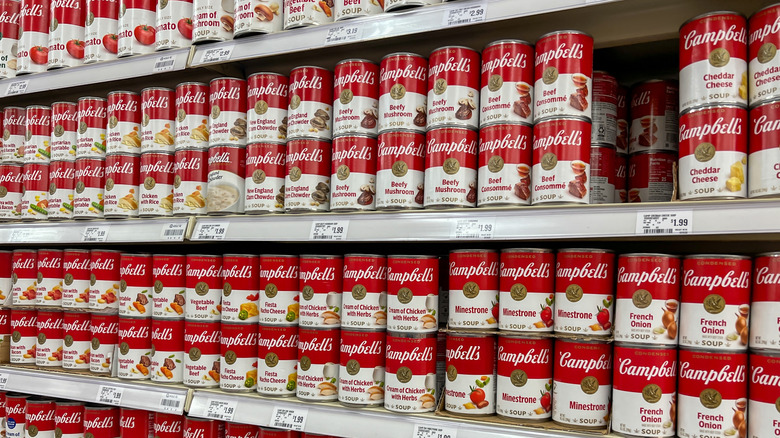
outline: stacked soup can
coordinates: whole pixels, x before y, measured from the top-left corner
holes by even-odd
[[[218,308],[221,314],[220,369],[220,389],[233,392],[257,391],[259,370],[258,348],[260,335],[257,329],[259,314],[258,306],[260,275],[260,257],[256,255],[238,254],[226,254],[221,257],[221,284],[208,284],[209,291],[221,295],[221,304]],[[194,299],[188,299],[188,309],[191,305],[196,309],[200,309],[203,298],[210,294],[203,294],[203,284],[199,284],[200,289],[196,286]],[[219,325],[219,319],[206,318],[206,324]]]
[[[120,280],[118,294],[118,306],[119,312],[117,346],[117,377],[124,379],[141,380],[152,379],[155,374],[162,372],[154,359],[157,354],[158,345],[152,348],[153,337],[158,340],[162,328],[152,324],[153,273],[152,254],[143,254],[121,253],[119,260]]]

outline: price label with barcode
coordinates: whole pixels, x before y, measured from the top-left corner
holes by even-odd
[[[160,401],[160,409],[169,412],[182,413],[185,401],[185,395],[183,394],[165,393]]]
[[[194,231],[194,240],[224,240],[225,238],[229,223],[225,222],[226,223],[198,223]]]
[[[329,29],[325,39],[325,45],[337,44],[358,41],[362,38],[362,26],[358,25],[343,25],[335,27]]]
[[[28,83],[27,79],[22,81],[18,81],[12,82],[8,85],[6,92],[6,96],[17,95],[25,93],[28,87]]]
[[[272,413],[271,427],[276,428],[289,430],[302,431],[306,421],[308,411],[307,409],[293,408],[285,408],[275,407]]]
[[[157,58],[153,68],[153,72],[159,72],[170,71],[174,69],[175,63],[175,56],[171,55],[162,56]]]
[[[486,2],[482,2],[481,4],[451,9],[444,14],[443,24],[446,26],[460,25],[485,21],[487,6]]]
[[[205,50],[201,59],[201,63],[205,63],[223,62],[229,60],[232,54],[234,47],[233,45],[223,47],[211,48]]]
[[[663,212],[637,212],[636,229],[636,234],[641,235],[680,234],[691,234],[693,231],[693,226],[692,211],[687,210],[685,211]]]
[[[456,438],[457,432],[457,428],[453,427],[443,427],[422,425],[416,424],[414,431],[413,438]]]
[[[187,225],[186,221],[181,223],[168,223],[163,226],[161,233],[161,239],[169,241],[183,241],[185,234]]]
[[[100,385],[97,396],[96,401],[99,403],[109,404],[113,405],[118,406],[120,405],[123,393],[123,388],[116,387],[112,386]]]
[[[107,240],[109,230],[109,226],[104,225],[102,226],[89,226],[85,228],[82,234],[82,242],[106,242]]]
[[[21,229],[15,229],[11,231],[9,238],[9,242],[29,242],[34,234],[35,230],[28,228],[23,228]]]
[[[0,390],[5,390],[9,379],[9,375],[5,373],[0,373]]]
[[[495,225],[495,218],[482,218],[478,219],[460,219],[455,221],[452,234],[452,238],[457,239],[467,239],[471,240],[492,239],[494,235]]]
[[[225,421],[232,421],[235,414],[237,403],[236,401],[209,400],[206,415],[209,418]]]
[[[310,240],[345,240],[347,235],[349,221],[316,221],[312,223],[310,235]]]

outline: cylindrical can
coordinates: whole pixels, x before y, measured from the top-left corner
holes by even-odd
[[[85,11],[86,7],[85,0],[77,0],[64,2],[52,1],[50,5],[50,16],[51,20],[48,38],[48,69],[77,66],[83,64],[85,45],[84,39],[85,33]]]
[[[233,39],[234,23],[234,1],[222,2],[214,0],[193,0],[193,14],[192,27],[193,34],[192,43],[198,43],[212,41],[225,41]]]
[[[438,328],[439,292],[439,259],[435,256],[416,256],[392,255],[387,257],[387,312],[388,316],[387,331],[429,333],[436,332]]]
[[[51,119],[51,108],[47,106],[34,105],[26,107],[25,125],[26,133],[24,143],[24,163],[40,163],[49,164],[51,153],[50,142],[52,126]]]
[[[549,33],[539,38],[535,47],[535,57],[534,118],[536,122],[546,118],[569,116],[591,118],[592,110],[593,38],[588,34],[574,30],[564,30]],[[586,139],[590,138],[589,131]]]
[[[259,319],[258,301],[259,297],[259,256],[242,254],[225,254],[222,258],[222,275],[223,281],[221,307],[221,318],[222,322],[239,323],[257,323]]]
[[[12,305],[34,305],[37,293],[37,251],[28,249],[15,249],[12,254]]]
[[[349,59],[338,62],[334,69],[333,112],[333,137],[348,134],[368,135],[374,138],[377,134],[379,83],[379,66],[369,61],[361,59]],[[360,6],[351,6],[355,8]]]
[[[531,125],[525,124],[495,124],[480,129],[479,136],[479,167],[477,179],[479,183],[477,200],[478,206],[513,205],[530,205],[530,188],[531,180],[530,175],[532,163],[532,141],[533,129]]]
[[[478,163],[477,132],[464,128],[439,128],[430,130],[426,135],[424,198],[424,206],[436,208],[459,207],[476,207],[477,195],[477,171]]]
[[[47,208],[49,219],[71,219],[73,216],[73,204],[75,180],[75,164],[70,161],[52,161],[49,166],[49,192]]]
[[[284,180],[286,169],[285,163],[286,153],[286,148],[285,144],[269,143],[254,143],[248,145],[246,151],[245,186],[245,213],[250,214],[279,213],[284,212],[284,199],[285,195]]]
[[[88,308],[90,283],[91,271],[90,273],[91,257],[89,250],[75,249],[67,249],[63,251],[63,291],[62,308],[69,309],[77,308],[84,309]]]
[[[532,188],[532,205],[562,202],[584,204],[589,203],[590,173],[590,163],[591,147],[590,142],[591,124],[583,118],[561,118],[536,123],[534,127]]]
[[[780,151],[776,147],[780,141],[780,124],[778,120],[780,116],[780,101],[772,100],[751,109],[749,113],[750,121],[748,168],[747,180],[748,184],[748,196],[752,198],[767,197],[774,197],[780,195],[778,184],[780,180]]]
[[[247,131],[247,143],[284,143],[287,137],[287,117],[289,101],[288,78],[282,74],[263,72],[250,75],[247,80],[247,120],[248,124]],[[260,3],[254,8],[261,11],[269,6]],[[262,12],[258,16],[262,17]]]
[[[174,155],[173,211],[173,216],[184,215],[201,215],[206,214],[206,200],[208,172],[208,154],[206,150],[188,149],[184,150],[177,150]]]
[[[478,129],[479,125],[480,91],[480,57],[479,53],[469,48],[458,46],[447,46],[435,50],[429,55],[428,83],[427,130],[448,126],[458,126],[470,129]]]
[[[503,249],[500,258],[500,268],[498,328],[502,330],[530,332],[552,332],[555,294],[553,268],[555,261],[555,255],[551,250],[539,249],[522,249]]]
[[[247,135],[247,82],[243,79],[224,77],[211,80],[209,84],[209,104],[211,108],[211,120],[209,126],[209,146],[226,145],[245,146]]]
[[[332,7],[333,3],[323,2],[316,0],[288,0],[283,3],[284,21],[284,29],[286,30],[299,27],[326,24],[334,21]]]
[[[188,47],[192,44],[193,28],[193,4],[192,0],[174,0],[166,3],[159,3],[156,12],[156,30],[154,47],[155,51]]]
[[[428,64],[426,58],[413,53],[400,52],[387,55],[383,58],[380,65],[378,111],[378,132],[382,133],[390,131],[403,130],[424,133],[426,129],[427,119],[427,72]]]
[[[626,203],[628,200],[627,186],[628,187],[627,169],[628,165],[628,156],[625,154],[617,153],[615,157],[615,188],[614,203]]]
[[[410,7],[414,7],[425,6],[442,3],[442,0],[384,0],[384,11],[389,12],[393,10]]]
[[[220,389],[224,391],[237,392],[255,391],[257,386],[257,370],[258,332],[251,327],[241,324],[227,323],[223,322],[221,326],[221,343],[220,352],[221,356],[220,375]]]
[[[747,22],[744,16],[735,12],[720,11],[706,13],[692,18],[682,25],[679,32],[680,80],[679,111],[682,113],[693,108],[710,104],[726,104],[746,107],[748,95],[747,60]]]
[[[289,101],[287,139],[312,138],[323,140],[330,140],[332,136],[333,100],[333,73],[321,67],[309,66],[302,66],[291,70],[289,78]]]
[[[628,152],[632,154],[644,151],[678,151],[678,85],[675,81],[663,80],[650,80],[635,85],[631,91],[631,122]]]
[[[52,126],[50,139],[51,161],[72,161],[76,158],[78,125],[77,116],[77,104],[72,102],[56,102],[51,104]],[[83,52],[83,41],[81,48]]]
[[[774,434],[777,427],[777,410],[775,404],[779,396],[777,385],[773,384],[780,376],[778,369],[780,362],[776,355],[769,355],[759,352],[755,352],[749,357],[750,367],[750,374],[748,411],[750,412],[749,421],[746,426],[750,432],[749,438],[757,438]],[[744,428],[741,422],[737,427],[738,434]],[[739,416],[735,414],[732,420],[739,420]]]
[[[753,350],[776,350],[780,349],[779,343],[780,339],[780,322],[777,318],[780,301],[780,278],[777,273],[780,268],[780,253],[763,253],[755,257],[753,265],[752,306],[750,318],[751,322],[749,346]]]
[[[246,152],[245,148],[234,145],[216,146],[209,148],[206,206],[207,213],[211,215],[218,215],[243,213],[245,197],[244,192],[245,158]]]
[[[139,93],[124,91],[114,91],[108,94],[107,105],[107,126],[106,135],[107,139],[106,150],[107,154],[118,153],[126,153],[137,155],[141,153],[141,135],[140,131],[142,119],[140,108],[141,104]],[[146,2],[150,0],[121,0],[125,2],[130,1]]]
[[[333,401],[338,399],[338,386],[340,353],[339,349],[340,341],[340,332],[338,328],[328,330],[301,327],[299,331],[297,384],[296,389],[296,396],[300,399],[308,401]]]
[[[36,364],[37,319],[37,310],[32,310],[11,309],[11,329],[10,362],[18,364]]]
[[[183,426],[185,419],[184,415],[180,414],[173,414],[169,413],[155,412],[153,420],[153,432],[155,437],[162,438],[174,438],[183,437]]]
[[[27,400],[25,408],[25,437],[31,437],[40,436],[41,438],[54,437],[56,425],[55,420],[55,401],[48,399],[35,399],[31,398]]]
[[[619,344],[614,346],[614,373],[613,377],[611,431],[621,434],[660,437],[675,437],[677,374],[677,348],[657,348]]]
[[[628,90],[625,86],[618,85],[617,98],[617,123],[616,146],[617,152],[620,154],[624,154],[628,152],[630,132],[629,123],[631,120],[629,114],[629,105],[627,102],[629,98]]]
[[[39,367],[61,367],[63,358],[63,313],[59,311],[38,310],[36,326],[38,331],[37,337],[37,341],[35,346],[36,356],[35,364]]]
[[[375,0],[358,0],[357,2],[353,0],[335,0],[335,10],[334,15],[335,21],[339,21],[353,18],[362,17],[379,14],[383,12],[383,8],[382,3]]]
[[[615,169],[616,155],[616,151],[613,146],[605,144],[592,144],[591,148],[590,165],[590,185],[589,204],[607,204],[615,202],[615,181],[616,173]]]
[[[444,388],[444,409],[452,413],[465,416],[490,415],[495,413],[496,395],[496,337],[492,335],[471,335],[448,333],[446,339],[446,377]]]
[[[289,255],[273,255],[265,254],[260,256],[259,285],[260,292],[258,303],[260,317],[259,322],[264,325],[297,325],[299,317],[299,260],[297,256]]]
[[[341,320],[343,261],[341,256],[301,255],[299,259],[299,269],[300,305],[300,312],[299,325],[304,327],[326,328],[339,327]]]
[[[9,106],[4,108],[3,113],[3,136],[2,163],[22,163],[24,156],[24,144],[26,133],[26,109],[23,107],[13,107]]]
[[[591,143],[600,143],[615,147],[617,140],[617,102],[618,84],[615,77],[603,71],[594,71],[593,76],[593,98]]]
[[[13,251],[0,251],[0,307],[9,308],[13,303],[12,297],[13,295]],[[7,322],[0,325],[1,326],[7,326]]]
[[[139,213],[139,200],[141,199],[139,191],[139,172],[141,160],[140,156],[122,153],[106,156],[104,169],[105,177],[105,186],[103,202],[104,208],[104,217],[109,218],[119,217],[117,218],[138,217]]]
[[[747,421],[748,390],[747,375],[748,357],[747,353],[697,351],[683,349],[679,351],[679,365],[677,419],[677,436],[687,438],[717,433],[726,436],[746,436]]]
[[[186,286],[185,295],[186,303],[184,315],[186,320],[214,321],[221,319],[221,299],[223,286],[222,261],[222,255],[196,255],[188,254],[186,260]]]
[[[86,0],[85,50],[84,64],[87,64],[116,59],[118,50],[118,19],[120,7],[116,1],[108,0]]]
[[[170,153],[145,152],[141,155],[138,176],[138,189],[140,201],[138,209],[140,217],[151,217],[172,216],[173,212],[174,172],[174,155]]]
[[[21,219],[26,220],[46,220],[48,216],[49,165],[40,163],[23,164],[23,186],[20,206],[21,210]]]
[[[0,12],[6,15],[7,19],[0,24],[0,31],[6,37],[0,40],[0,72],[0,78],[12,78],[16,77],[17,59],[18,38],[20,34],[20,1],[16,0],[5,0],[0,3]]]
[[[264,395],[277,396],[292,396],[296,395],[298,356],[298,326],[278,326],[258,325],[257,372],[257,392]]]
[[[8,438],[24,438],[26,434],[25,427],[25,412],[27,399],[31,396],[27,395],[6,394],[6,421],[5,430]]]
[[[395,131],[380,133],[377,146],[376,181],[376,208],[380,210],[423,208],[425,161],[425,150],[426,146],[424,134],[404,131]]]
[[[380,406],[384,404],[385,391],[384,387],[385,379],[385,349],[386,335],[385,331],[358,331],[341,329],[340,360],[338,399],[342,404],[349,406]]]
[[[23,186],[23,169],[22,165],[16,164],[0,164],[0,192],[4,192],[7,194],[0,199],[0,219],[8,220],[20,218],[21,214],[21,205]]]
[[[17,60],[16,74],[38,73],[46,70],[48,62],[48,34],[50,7],[49,1],[43,0],[22,0],[20,10],[20,21]]]
[[[152,0],[121,0],[118,21],[118,56],[121,57],[151,53],[154,51],[156,28],[156,3]]]
[[[158,319],[153,318],[151,326],[151,358],[150,368],[151,380],[155,382],[168,383],[183,383],[183,369],[182,362],[184,358],[184,344],[185,324],[184,320]]]
[[[153,430],[154,412],[138,409],[123,408],[120,408],[120,438],[128,438],[136,436],[143,438],[147,438],[153,435]]]
[[[610,398],[612,391],[612,346],[605,342],[588,342],[559,339],[555,341],[555,361],[553,373],[552,416],[553,421],[564,424],[576,424],[580,427],[603,427],[608,424],[610,409]]]
[[[120,260],[121,252],[114,250],[104,250],[92,250],[90,257],[90,277],[89,308],[93,310],[106,310],[112,313],[118,313],[118,297],[120,286]]]
[[[65,311],[63,314],[63,352],[62,365],[63,369],[80,369],[84,370],[89,369],[90,361],[90,351],[92,338],[91,327],[91,319],[90,314],[82,312],[71,312]]]
[[[36,299],[34,304],[47,307],[61,307],[62,302],[63,272],[63,251],[54,249],[41,249],[37,251],[37,278]]]
[[[674,166],[677,162],[677,156],[674,152],[656,151],[649,151],[632,154],[629,159],[628,176],[628,202],[671,202],[674,189]]]
[[[97,158],[101,158],[105,156],[107,145],[106,129],[107,123],[107,99],[95,97],[83,97],[78,99],[77,119],[78,123],[76,158],[84,158],[88,157]],[[103,1],[107,2],[110,0],[89,0],[89,4]]]
[[[679,345],[688,348],[706,348],[713,351],[746,351],[749,341],[749,327],[751,272],[751,257],[730,255],[692,255],[684,258],[682,266],[682,287],[681,292]]]
[[[89,352],[89,370],[93,373],[106,374],[110,374],[113,363],[113,357],[118,338],[118,316],[116,315],[93,313],[90,318],[90,330],[92,337],[91,344],[91,348]]]
[[[496,412],[499,416],[534,421],[540,421],[547,420],[551,417],[553,376],[553,338],[520,338],[501,334],[498,338],[496,388]]]
[[[236,423],[224,422],[224,438],[259,438],[261,437],[260,433],[261,431],[259,427],[255,425],[242,424]],[[288,431],[291,433],[298,433],[294,431]]]
[[[385,409],[395,412],[412,413],[429,412],[435,410],[437,389],[436,359],[437,355],[437,336],[433,334],[420,334],[393,332],[388,332],[386,339],[385,366],[385,394],[384,405]]]
[[[55,437],[68,438],[78,438],[83,436],[84,420],[84,404],[79,402],[71,402],[57,401],[55,407]]]
[[[494,329],[498,327],[499,295],[499,257],[497,252],[490,250],[452,250],[449,256],[449,312],[448,327],[456,329],[460,328],[473,329]]]
[[[554,332],[575,333],[593,335],[609,335],[612,331],[614,307],[613,309],[615,255],[611,251],[598,249],[560,249],[556,257],[555,317]]]
[[[779,6],[775,4],[761,9],[750,16],[748,24],[749,34],[748,42],[749,102],[751,107],[767,101],[780,97],[778,86],[780,79],[776,74],[780,69],[780,60],[776,56],[776,49],[780,42],[780,35],[776,24],[779,13]]]
[[[183,432],[183,436],[190,437],[215,438],[223,438],[225,427],[222,421],[207,419],[203,419],[185,416],[184,419]]]
[[[220,378],[220,355],[221,323],[217,321],[186,321],[184,325],[184,357],[183,384],[189,387],[218,387]]]
[[[534,46],[526,41],[516,40],[499,40],[488,44],[482,52],[480,107],[480,126],[484,127],[491,124],[522,123],[533,123],[533,77],[534,71],[532,61],[534,57]]]
[[[104,205],[103,198],[105,186],[104,160],[97,158],[77,158],[75,165],[75,184],[73,204],[74,209],[73,216],[76,219],[99,219],[104,217]]]
[[[343,329],[357,329],[380,330],[385,329],[387,322],[387,264],[385,256],[362,254],[348,254],[344,256],[343,275],[342,316],[341,325]]]
[[[284,198],[285,212],[316,212],[329,211],[331,187],[330,183],[331,169],[331,145],[329,141],[319,140],[302,139],[288,141],[286,148],[286,159],[285,194]]]
[[[120,408],[100,405],[86,405],[84,412],[84,436],[90,435],[96,438],[116,438],[120,436]]]
[[[208,149],[209,143],[209,84],[197,82],[185,82],[177,85],[176,90],[176,122],[175,149]]]
[[[118,344],[117,363],[118,367],[117,374],[119,378],[137,380],[150,378],[151,357],[150,359],[152,345],[151,338],[151,328],[152,320],[149,318],[138,318],[120,317],[118,321]]]
[[[153,308],[152,317],[156,319],[179,319],[184,318],[184,310],[186,305],[185,296],[186,281],[185,264],[185,255],[155,254],[152,257],[152,275],[154,295],[152,300]]]
[[[259,0],[237,0],[235,6],[236,7],[234,37],[236,37],[258,33],[268,34],[281,31],[283,26],[283,21],[282,12],[278,3],[265,4]]]
[[[376,179],[376,161],[377,140],[364,135],[346,135],[334,138],[332,143],[331,164],[331,180],[335,186],[330,196],[330,203],[331,211],[367,211],[375,209]]]
[[[174,136],[175,132],[174,121],[176,116],[175,93],[173,89],[158,87],[150,87],[142,90],[141,97],[141,110],[142,114],[141,131],[141,152],[161,152],[174,153]]]

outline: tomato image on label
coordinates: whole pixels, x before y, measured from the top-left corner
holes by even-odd
[[[71,40],[66,43],[66,49],[69,54],[75,58],[80,59],[84,59],[84,54],[85,42],[78,40]]]
[[[193,23],[191,19],[187,17],[180,19],[177,23],[177,28],[181,35],[188,39],[192,39],[193,27]]]
[[[115,34],[106,34],[102,39],[102,43],[106,50],[114,54],[118,54],[118,36]]]
[[[30,51],[30,57],[33,62],[37,64],[47,64],[48,60],[48,48],[41,46],[33,46]]]
[[[145,25],[138,25],[134,30],[134,35],[137,40],[142,44],[146,45],[150,45],[154,44],[155,38],[155,34],[156,30],[153,26]]]

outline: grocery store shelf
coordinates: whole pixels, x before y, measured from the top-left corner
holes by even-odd
[[[182,387],[156,384],[146,381],[131,382],[108,377],[103,377],[88,373],[82,374],[69,373],[62,371],[47,371],[32,368],[3,365],[0,369],[0,380],[7,379],[3,391],[14,392],[88,402],[99,403],[100,392],[107,394],[121,393],[118,406],[148,410],[158,412],[183,413],[190,389]],[[103,402],[103,404],[118,404]]]
[[[119,220],[44,222],[32,223],[28,222],[0,224],[0,242],[7,243],[44,243],[51,244],[94,243],[105,242],[109,243],[138,242],[180,242],[184,240],[191,218],[161,218],[157,219],[133,219]]]

